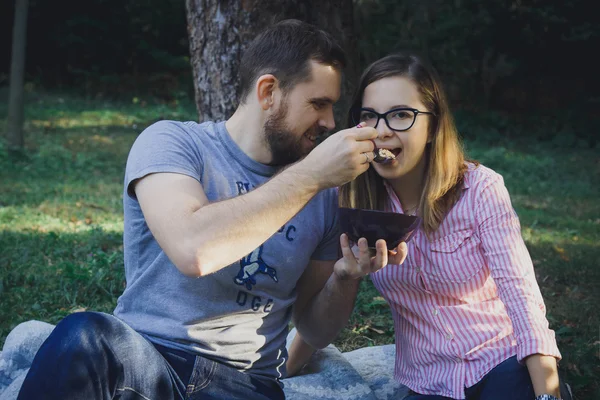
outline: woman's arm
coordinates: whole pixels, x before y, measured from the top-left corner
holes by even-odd
[[[545,305],[538,285],[530,256],[522,237],[519,220],[512,206],[508,192],[500,175],[495,175],[482,182],[483,186],[476,207],[476,217],[483,250],[500,297],[512,322],[517,348],[517,360],[527,365],[536,395],[547,394],[559,396],[559,385],[557,369],[557,361],[561,356],[556,344],[555,334],[550,328],[545,313]]]
[[[532,382],[535,394],[537,396],[544,394],[548,394],[560,398],[560,394],[559,381],[556,358],[550,356],[546,356],[538,354],[534,354],[527,357],[525,360]]]

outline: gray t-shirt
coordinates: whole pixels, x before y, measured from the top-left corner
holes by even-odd
[[[254,374],[277,378],[285,374],[285,343],[292,306],[296,298],[296,284],[310,260],[336,260],[338,255],[337,193],[333,189],[320,192],[301,211],[251,254],[211,275],[198,278],[188,277],[179,272],[162,250],[149,230],[130,183],[151,173],[167,172],[184,174],[199,181],[211,203],[246,193],[270,179],[277,169],[254,161],[239,148],[227,131],[224,122],[199,124],[191,122],[160,121],[145,129],[135,141],[128,156],[124,185],[124,254],[127,285],[113,314],[155,343],[192,352]],[[204,227],[216,231],[219,225]]]

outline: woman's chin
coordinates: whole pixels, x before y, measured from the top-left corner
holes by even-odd
[[[397,159],[387,164],[378,164],[374,167],[377,173],[383,178],[387,180],[396,179],[402,177],[404,173],[400,164]]]

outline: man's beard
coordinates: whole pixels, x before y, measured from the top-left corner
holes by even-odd
[[[302,144],[303,136],[298,137],[296,133],[291,130],[286,123],[286,119],[288,108],[287,102],[283,101],[279,111],[267,119],[264,126],[264,135],[266,143],[272,155],[272,160],[270,165],[278,166],[287,165],[295,162],[307,155]]]

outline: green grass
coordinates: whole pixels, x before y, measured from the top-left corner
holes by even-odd
[[[164,103],[134,99],[130,102],[95,100],[60,94],[29,93],[26,102],[26,151],[22,154],[8,157],[5,147],[0,147],[0,311],[0,344],[16,324],[33,318],[55,323],[70,312],[83,309],[111,311],[124,286],[122,238],[123,227],[122,206],[122,182],[127,153],[135,138],[145,126],[158,119],[197,119],[193,104]],[[7,106],[4,98],[0,104],[0,115],[5,116]],[[0,127],[6,122],[0,119]]]
[[[67,314],[80,309],[112,311],[124,285],[122,239],[122,180],[127,153],[136,136],[146,126],[158,119],[196,120],[193,103],[184,101],[167,104],[151,100],[111,101],[51,93],[29,93],[26,100],[26,152],[10,157],[0,144],[0,345],[11,329],[21,322],[36,319],[56,323]],[[533,139],[525,139],[530,126],[524,123],[512,125],[509,118],[496,114],[484,119],[461,112],[457,121],[464,135],[469,156],[503,174],[522,224],[523,234],[534,261],[539,283],[546,302],[551,326],[556,332],[563,357],[561,367],[579,399],[600,398],[600,318],[596,308],[600,301],[600,204],[599,200],[600,172],[599,152],[577,139],[561,138],[556,134],[552,140],[539,141],[547,132],[534,132]],[[363,283],[351,321],[335,343],[343,352],[365,346],[393,343],[393,327],[388,306],[367,278]],[[6,101],[0,99],[0,116],[6,116]],[[511,136],[500,134],[498,125],[510,130]]]

